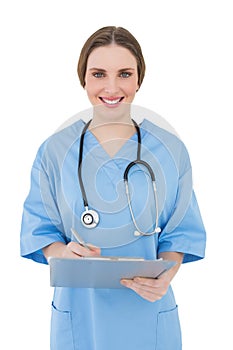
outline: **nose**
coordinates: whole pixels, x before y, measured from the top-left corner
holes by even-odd
[[[105,86],[104,88],[105,92],[112,95],[116,94],[119,90],[118,81],[117,83],[117,78],[115,77],[108,77],[108,78],[105,82]]]

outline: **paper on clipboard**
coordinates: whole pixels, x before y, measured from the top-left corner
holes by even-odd
[[[161,259],[155,260],[145,260],[141,258],[109,257],[84,258],[78,259],[54,258],[52,257],[48,260],[50,268],[50,285],[53,287],[89,288],[126,288],[119,282],[123,278],[132,278],[138,276],[143,277],[156,278],[176,264],[176,262]]]

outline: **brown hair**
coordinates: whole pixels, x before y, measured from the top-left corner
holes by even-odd
[[[77,71],[81,85],[85,88],[85,79],[87,63],[88,58],[91,53],[95,48],[109,45],[113,43],[128,49],[133,55],[136,59],[137,63],[138,81],[139,88],[142,83],[145,73],[145,63],[140,45],[133,35],[127,30],[121,27],[108,26],[102,28],[98,30],[89,37],[85,43],[81,51],[78,63]]]

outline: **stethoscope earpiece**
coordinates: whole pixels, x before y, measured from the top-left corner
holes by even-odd
[[[144,236],[149,236],[153,233],[149,232],[151,233],[146,233],[136,230],[134,231],[134,235],[135,237]],[[160,227],[156,227],[153,232],[154,233],[160,234],[159,233],[161,232],[161,228]]]
[[[136,230],[135,229],[134,234],[135,237],[138,237],[142,234]]]

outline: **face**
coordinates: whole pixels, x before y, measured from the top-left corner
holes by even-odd
[[[139,87],[138,84],[137,63],[135,58],[128,49],[114,44],[108,46],[104,46],[94,49],[91,53],[88,59],[85,80],[85,87],[89,100],[93,106],[101,105],[108,109],[118,109],[122,104],[126,103],[128,104],[132,102]]]

